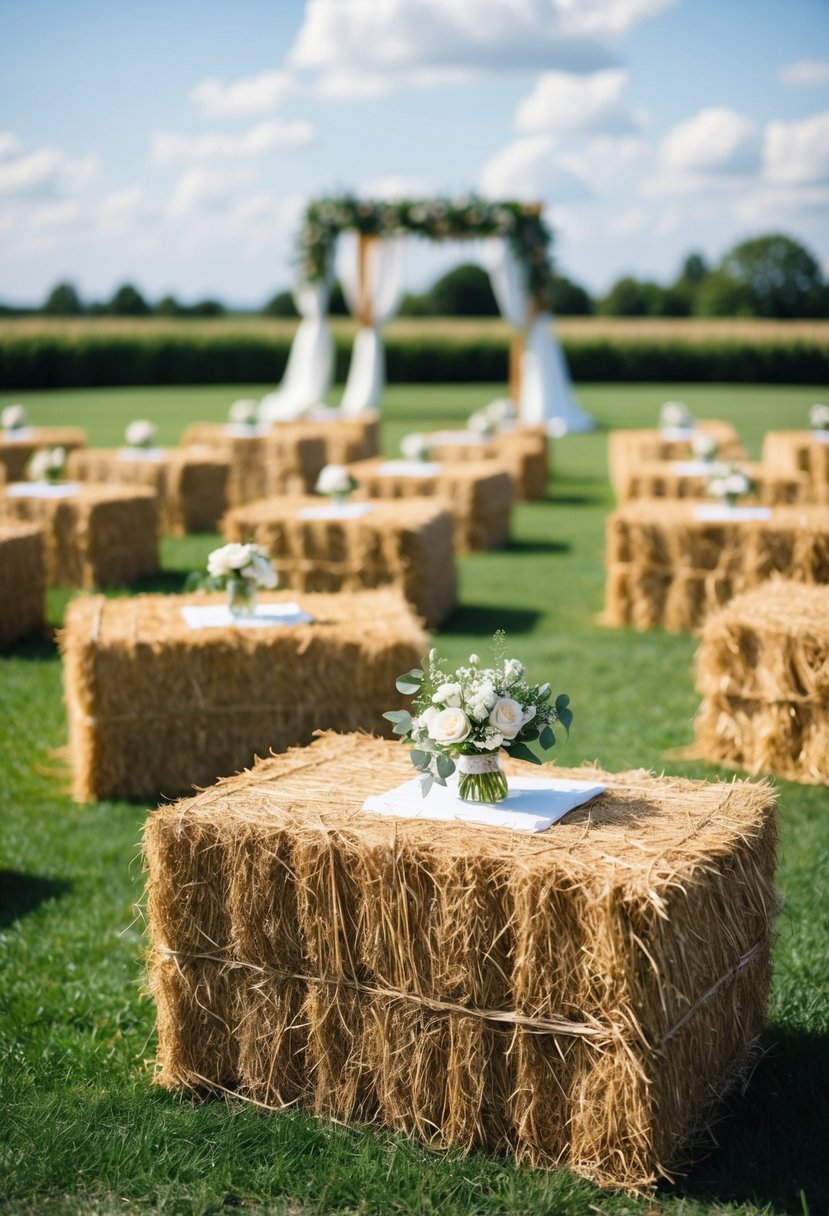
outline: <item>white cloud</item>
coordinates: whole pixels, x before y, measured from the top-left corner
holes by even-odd
[[[252,184],[258,176],[257,171],[250,167],[222,168],[199,166],[188,169],[182,174],[177,183],[168,205],[169,214],[175,218],[189,217],[204,211],[210,211],[227,206],[240,189]]]
[[[822,218],[829,210],[829,185],[814,185],[793,187],[761,185],[760,187],[741,196],[735,201],[734,212],[740,221],[758,228],[764,226],[784,226],[800,222],[809,217]]]
[[[11,132],[0,132],[0,162],[4,161],[18,155],[22,152],[22,145],[17,137]]]
[[[782,67],[779,72],[779,78],[783,84],[793,86],[816,86],[829,84],[829,60],[802,59],[793,62]]]
[[[521,102],[516,112],[516,125],[519,131],[590,131],[611,134],[627,134],[636,130],[639,124],[621,98],[628,82],[628,73],[621,69],[609,69],[587,75],[558,72],[546,72],[540,76],[531,94]]]
[[[357,191],[360,197],[370,199],[396,200],[428,197],[435,192],[423,178],[399,176],[390,176],[371,180],[361,185]]]
[[[674,5],[677,0],[553,0],[553,5],[560,17],[564,28],[569,32],[604,38],[624,35],[643,20],[655,17]]]
[[[484,195],[495,198],[541,201],[557,204],[587,200],[593,195],[588,182],[554,155],[554,138],[548,135],[523,137],[508,145],[492,157],[483,167],[480,178],[480,187]]]
[[[138,226],[153,222],[159,218],[159,209],[156,203],[148,197],[143,187],[138,184],[112,193],[105,197],[97,209],[96,216],[101,229],[108,234],[119,234],[133,229]]]
[[[289,72],[277,70],[270,70],[229,82],[213,77],[205,78],[197,83],[192,90],[190,96],[192,102],[205,117],[233,117],[268,112],[276,108],[287,94],[294,88],[294,79]]]
[[[59,197],[63,195],[80,192],[98,174],[100,166],[96,157],[88,156],[74,161],[65,151],[55,147],[43,147],[31,152],[24,152],[19,142],[11,133],[4,133],[0,140],[3,155],[0,159],[0,195],[18,195],[32,197]]]
[[[802,185],[829,181],[829,111],[800,120],[789,122],[778,121],[768,124],[765,134],[764,153],[765,176],[769,182],[782,185]]]
[[[702,191],[733,189],[738,182],[754,173],[760,168],[760,138],[754,122],[730,107],[719,106],[704,109],[671,129],[662,142],[660,149],[660,171],[657,177],[643,183],[642,192],[647,195],[681,194]]]
[[[73,199],[63,199],[56,202],[45,203],[34,208],[28,216],[29,227],[35,231],[45,231],[62,230],[85,226],[88,218],[88,214],[78,201]]]
[[[623,212],[609,217],[606,224],[607,231],[614,235],[628,235],[640,231],[645,225],[647,221],[647,215],[644,209],[640,207],[633,207]]]
[[[260,157],[278,149],[303,146],[314,140],[315,130],[312,124],[304,120],[286,121],[276,119],[261,121],[241,134],[210,133],[197,136],[190,136],[167,132],[154,132],[151,142],[151,159],[156,166],[163,167],[176,164],[227,159],[243,159]]]

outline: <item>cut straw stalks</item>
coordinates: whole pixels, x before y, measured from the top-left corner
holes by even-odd
[[[0,463],[5,469],[5,480],[9,482],[26,480],[26,467],[31,457],[36,451],[54,447],[63,447],[67,453],[86,446],[87,439],[85,430],[74,427],[28,427],[24,433],[26,437],[20,440],[9,440],[0,430]]]
[[[150,935],[150,984],[158,1005],[158,1083],[170,1089],[225,1092],[277,1110],[294,1102],[335,1120],[375,1122],[442,1148],[505,1150],[534,1165],[564,1164],[602,1184],[641,1189],[688,1160],[691,1144],[713,1117],[716,1100],[740,1072],[764,1023],[769,984],[776,831],[774,799],[766,784],[713,784],[583,769],[561,775],[603,781],[609,792],[540,836],[453,822],[389,819],[359,813],[364,798],[412,778],[408,755],[400,745],[366,737],[328,735],[150,817],[145,834]],[[527,772],[530,766],[508,762],[509,772]]]
[[[0,524],[0,649],[43,628],[45,621],[45,546],[43,529],[37,526]]]
[[[438,462],[479,461],[483,458],[496,460],[510,472],[518,501],[541,501],[545,500],[547,482],[551,469],[548,439],[543,429],[527,427],[497,434],[481,443],[471,431],[468,444],[457,442],[441,442],[441,431],[425,436],[430,442],[430,458]]]

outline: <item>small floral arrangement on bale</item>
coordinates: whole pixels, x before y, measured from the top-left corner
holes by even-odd
[[[135,420],[128,424],[125,430],[125,439],[127,446],[131,448],[150,449],[155,446],[157,431],[156,426],[148,420]]]
[[[13,404],[4,408],[0,417],[0,421],[4,430],[11,432],[24,429],[27,425],[27,416],[25,408],[22,404]]]
[[[518,409],[514,401],[509,398],[496,398],[485,407],[483,412],[491,421],[496,429],[502,429],[515,423],[518,418]]]
[[[65,448],[59,446],[41,449],[33,453],[27,464],[26,469],[28,480],[38,482],[56,483],[63,477],[65,470],[67,455]]]
[[[498,424],[490,415],[486,409],[479,409],[470,414],[467,420],[467,429],[485,438],[490,438],[495,434]]]
[[[323,467],[319,474],[315,487],[315,493],[328,497],[335,503],[344,503],[359,484],[345,466],[330,464]]]
[[[214,550],[208,555],[207,564],[208,579],[200,578],[199,585],[207,589],[228,589],[228,609],[234,617],[252,616],[255,612],[259,588],[272,589],[278,585],[278,577],[265,550],[254,542],[243,543],[230,543]]]
[[[415,669],[397,678],[397,691],[414,696],[411,711],[389,711],[383,716],[394,724],[394,733],[411,746],[410,759],[420,775],[422,795],[427,795],[434,782],[444,786],[457,769],[457,796],[468,801],[496,803],[508,797],[508,783],[499,758],[502,748],[513,756],[539,765],[543,762],[528,746],[535,742],[545,751],[555,746],[556,738],[552,725],[558,721],[568,734],[573,716],[566,693],[553,697],[550,683],[529,684],[522,662],[505,655],[505,635],[499,631],[494,638],[494,667],[482,667],[478,655],[472,653],[467,664],[448,674],[435,649],[431,649],[422,669]]]
[[[257,425],[258,418],[258,403],[253,399],[239,399],[231,404],[228,411],[228,421],[232,424],[253,428]]]
[[[404,458],[411,461],[422,462],[430,461],[432,449],[428,436],[420,433],[411,433],[404,436],[400,442],[400,449]]]
[[[659,424],[661,430],[692,430],[694,426],[694,419],[687,405],[678,401],[670,401],[663,404],[660,411]]]
[[[829,431],[829,405],[817,403],[811,407],[809,415],[810,426],[813,430],[824,431]]]
[[[702,431],[696,431],[691,441],[692,450],[694,457],[698,460],[708,464],[712,463],[716,458],[718,451],[718,445],[713,436],[706,432]]]
[[[730,507],[736,506],[739,498],[756,493],[757,488],[754,482],[745,471],[735,464],[723,464],[715,466],[715,470],[708,480],[707,485],[709,494],[721,500]]]

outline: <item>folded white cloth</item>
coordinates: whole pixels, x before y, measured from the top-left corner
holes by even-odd
[[[436,476],[440,471],[440,464],[426,461],[408,460],[391,460],[382,463],[376,471],[380,474],[385,475],[409,477],[421,477]]]
[[[454,445],[462,446],[471,445],[482,445],[487,442],[486,438],[481,434],[467,430],[447,430],[433,433],[430,439],[434,444],[447,446]]]
[[[771,510],[766,507],[730,507],[726,505],[714,504],[703,504],[694,508],[694,516],[698,521],[711,522],[724,522],[744,520],[768,520],[771,516]]]
[[[3,431],[3,442],[28,442],[34,438],[34,429],[29,425],[24,427],[5,429]]]
[[[666,427],[660,429],[660,437],[667,442],[687,440],[692,439],[695,433],[695,428],[679,427]]]
[[[164,450],[160,448],[149,448],[125,447],[118,450],[117,458],[122,461],[142,461],[152,463],[162,463],[166,458],[166,454]]]
[[[237,618],[232,615],[226,605],[186,605],[181,608],[181,615],[188,626],[192,629],[213,628],[233,626],[258,628],[312,623],[313,618],[301,610],[299,604],[291,602],[278,604],[257,604],[255,615]]]
[[[588,802],[604,792],[605,786],[591,782],[545,777],[520,776],[509,778],[509,793],[507,799],[499,803],[475,803],[461,800],[452,784],[445,787],[433,785],[426,798],[421,794],[419,777],[380,795],[369,796],[361,810],[384,816],[433,820],[454,820],[533,833],[545,831],[570,811]]]
[[[255,438],[261,437],[270,433],[271,427],[270,423],[249,425],[241,423],[224,423],[224,432],[228,437]]]
[[[829,443],[829,431],[825,430],[812,430],[812,438],[815,442],[822,443]]]
[[[10,484],[7,488],[7,494],[11,497],[28,498],[59,499],[74,496],[80,489],[79,483],[63,483],[55,484],[44,482],[21,482]]]
[[[374,507],[372,503],[333,503],[324,505],[301,508],[296,513],[296,518],[304,520],[338,520],[359,518],[373,511]]]
[[[715,466],[711,463],[700,460],[691,460],[687,461],[674,461],[670,462],[671,471],[677,475],[681,476],[696,477],[706,477],[714,475]]]

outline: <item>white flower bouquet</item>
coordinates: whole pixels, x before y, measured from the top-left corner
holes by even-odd
[[[705,463],[709,463],[713,462],[718,452],[718,445],[713,436],[706,432],[702,431],[696,431],[692,437],[691,444],[693,454],[696,459]]]
[[[728,506],[734,507],[740,497],[756,493],[756,485],[746,472],[734,464],[717,465],[706,483],[709,494],[724,501]]]
[[[260,588],[273,589],[278,585],[278,577],[265,550],[257,544],[251,542],[243,544],[234,542],[213,550],[207,558],[208,586],[228,589],[229,595],[228,606],[233,617],[251,616],[255,612],[257,593]]]
[[[147,420],[135,420],[127,425],[125,432],[125,440],[128,447],[150,449],[155,445],[157,429],[153,423]]]
[[[508,784],[499,758],[502,747],[511,755],[538,764],[543,763],[528,746],[536,741],[543,750],[552,748],[557,740],[552,725],[558,721],[568,733],[573,717],[567,694],[560,694],[553,701],[551,684],[529,684],[521,661],[505,657],[503,632],[495,635],[495,666],[482,668],[478,655],[470,655],[468,663],[449,675],[434,649],[430,651],[423,669],[415,669],[399,677],[395,685],[401,693],[414,695],[411,711],[389,711],[383,716],[394,724],[394,733],[412,748],[409,758],[420,775],[422,795],[426,796],[435,781],[442,786],[457,771],[459,798],[479,802],[499,802],[508,796]]]
[[[32,481],[54,483],[58,482],[64,474],[67,456],[66,449],[58,445],[57,447],[40,449],[34,452],[27,463],[26,470],[28,479]]]
[[[421,462],[428,461],[431,457],[432,451],[429,439],[426,435],[419,433],[411,433],[404,436],[400,442],[400,449],[403,456],[406,460]]]
[[[829,431],[829,405],[817,403],[811,407],[809,414],[810,427],[814,430]]]
[[[497,429],[497,424],[484,408],[471,413],[467,420],[467,429],[486,438],[492,437],[495,433]]]
[[[509,398],[496,398],[484,408],[483,413],[494,425],[496,429],[507,426],[515,422],[518,417],[518,410],[514,401]]]
[[[258,417],[258,405],[255,399],[239,399],[231,404],[228,413],[228,421],[233,424],[252,428],[256,426]]]
[[[677,401],[668,401],[661,407],[659,419],[660,430],[689,430],[694,428],[694,420],[688,407],[684,403]]]
[[[323,467],[319,474],[315,487],[316,493],[330,498],[336,502],[344,502],[357,487],[358,483],[345,466],[332,464]]]
[[[25,408],[22,404],[13,404],[4,408],[0,417],[0,421],[4,430],[8,431],[12,431],[24,429],[27,425],[27,416]]]

